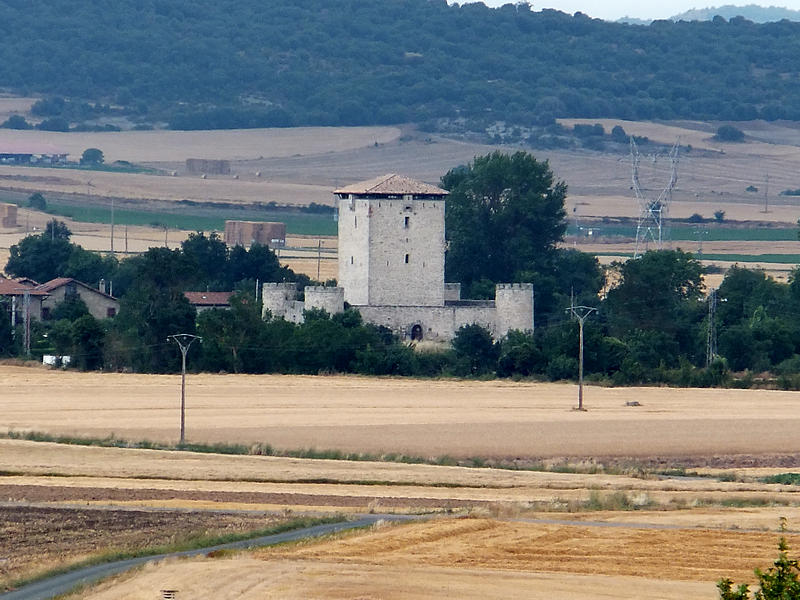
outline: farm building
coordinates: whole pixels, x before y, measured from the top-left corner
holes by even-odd
[[[206,159],[190,158],[186,160],[186,169],[189,173],[219,175],[226,175],[231,173],[230,161],[226,160]]]
[[[286,235],[286,227],[284,223],[278,222],[232,221],[225,221],[225,243],[230,246],[240,245],[248,248],[253,244],[258,244],[268,246],[273,249],[285,247]]]
[[[8,315],[13,325],[23,322],[24,318],[25,304],[25,298],[27,294],[30,309],[30,317],[34,320],[41,320],[42,316],[42,302],[47,296],[47,292],[36,289],[36,285],[28,280],[20,279],[11,279],[0,276],[0,300],[3,300],[5,305],[4,309],[8,311]]]
[[[51,144],[36,142],[14,141],[5,141],[0,143],[0,164],[66,164],[68,153]]]
[[[343,310],[345,302],[359,311],[365,321],[387,327],[408,339],[449,341],[460,327],[475,323],[487,328],[495,338],[501,338],[512,330],[533,330],[533,288],[531,284],[498,284],[494,300],[461,300],[460,284],[444,283],[445,239],[445,202],[448,191],[395,174],[390,174],[336,190],[338,209],[339,287],[305,287],[305,302],[296,301],[294,285],[269,283],[262,288],[264,312],[296,322],[302,321],[304,309],[322,308],[332,314]]]
[[[191,305],[195,307],[197,315],[204,311],[216,308],[221,309],[230,309],[230,297],[235,293],[231,291],[219,292],[205,292],[185,291],[184,295],[189,301]]]
[[[105,291],[105,282],[100,283],[100,289],[97,289],[77,280],[69,278],[57,278],[43,284],[38,285],[34,289],[47,295],[42,299],[41,318],[46,320],[50,317],[50,313],[57,305],[66,300],[77,297],[81,299],[87,307],[90,314],[97,319],[102,319],[115,316],[119,309],[119,301]]]
[[[7,228],[15,228],[17,225],[17,206],[13,204],[0,203],[0,227]]]

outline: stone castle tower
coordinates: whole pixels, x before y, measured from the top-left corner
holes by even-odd
[[[463,300],[460,296],[460,283],[445,283],[445,208],[446,190],[398,175],[390,174],[336,190],[339,219],[338,252],[338,287],[305,287],[305,301],[297,301],[294,284],[266,283],[263,287],[263,312],[297,323],[302,322],[304,309],[319,308],[333,314],[343,311],[345,301],[360,313],[364,321],[387,327],[405,339],[450,341],[461,326],[475,324],[486,327],[497,340],[512,330],[529,331],[533,329],[533,285],[528,283],[497,284],[494,300]]]
[[[339,283],[345,290],[345,301],[353,305],[444,306],[445,198],[448,192],[439,188],[398,175],[387,175],[336,190],[339,213]]]

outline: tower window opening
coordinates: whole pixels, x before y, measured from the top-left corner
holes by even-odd
[[[405,217],[404,218],[404,228],[409,229],[410,217],[407,216]]]
[[[357,216],[354,216],[354,228],[357,228],[358,226],[357,220]]]
[[[409,263],[409,254],[405,254],[404,262],[407,264]]]
[[[350,262],[351,265],[354,264],[354,257],[352,256],[351,255]]]

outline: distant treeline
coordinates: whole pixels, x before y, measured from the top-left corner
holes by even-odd
[[[141,126],[160,121],[181,129],[314,125],[353,125],[459,121],[471,129],[498,121],[521,125],[548,124],[555,117],[737,120],[762,119],[800,119],[800,24],[786,21],[758,25],[739,17],[702,22],[657,21],[648,26],[611,23],[549,10],[535,12],[524,2],[491,9],[479,3],[449,6],[445,0],[216,0],[117,1],[109,5],[72,0],[8,0],[0,4],[0,80],[8,91],[48,95],[36,111],[56,126],[99,121],[122,112]]]

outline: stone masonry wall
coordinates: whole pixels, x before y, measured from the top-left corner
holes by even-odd
[[[497,319],[496,338],[504,337],[510,330],[533,331],[533,285],[529,283],[516,283],[514,284],[497,284],[496,289],[495,301],[497,312]]]
[[[345,289],[344,300],[353,305],[364,305],[369,303],[369,245],[370,235],[369,200],[351,200],[341,199],[339,203],[338,238],[338,284]]]
[[[396,199],[371,199],[369,258],[369,305],[426,306],[444,306],[444,212],[445,202],[441,200],[407,200]]]
[[[340,287],[307,286],[304,288],[305,302],[305,310],[316,308],[325,310],[328,314],[333,315],[344,311],[344,289]]]

